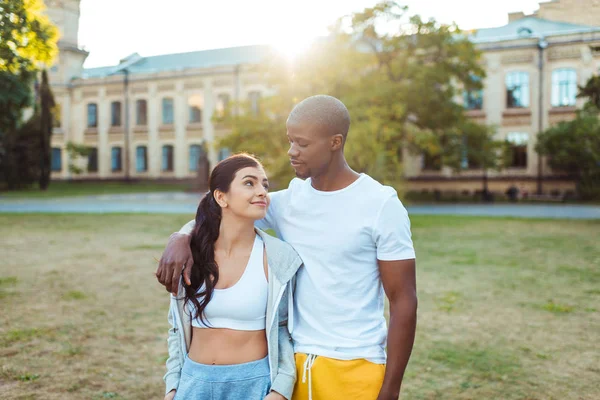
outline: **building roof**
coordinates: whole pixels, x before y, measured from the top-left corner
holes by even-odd
[[[546,37],[551,36],[579,33],[592,32],[600,32],[600,28],[563,22],[552,21],[540,18],[530,16],[509,23],[501,27],[480,29],[475,31],[471,34],[470,39],[475,43],[487,43],[511,40],[533,37],[534,38],[542,36]]]
[[[246,46],[234,47],[173,54],[169,54],[147,57],[142,57],[136,54],[131,55],[122,60],[118,65],[112,66],[84,69],[83,78],[95,78],[104,77],[122,71],[126,66],[131,74],[160,72],[172,70],[180,70],[192,68],[207,68],[221,66],[230,66],[242,64],[254,64],[258,63],[267,55],[270,50],[269,46],[261,45]]]
[[[133,54],[122,60],[118,65],[104,67],[84,69],[83,78],[99,78],[122,72],[126,67],[131,74],[144,73],[150,73],[198,68],[206,68],[238,65],[243,64],[257,64],[267,56],[271,50],[269,46],[263,45],[244,46],[198,51],[193,52],[169,54],[147,57],[142,57],[137,54]],[[593,32],[600,32],[600,28],[596,27],[553,21],[530,16],[509,23],[501,27],[480,29],[470,33],[469,39],[477,44],[498,42],[533,37],[562,35],[567,34]]]

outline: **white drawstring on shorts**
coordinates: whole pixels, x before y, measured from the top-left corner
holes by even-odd
[[[306,383],[306,376],[308,372],[308,387],[309,399],[307,400],[312,400],[312,377],[311,370],[314,363],[317,357],[317,355],[312,354],[308,354],[303,366],[303,370],[302,383]]]

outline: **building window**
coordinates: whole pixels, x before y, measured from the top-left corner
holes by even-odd
[[[60,128],[62,125],[62,117],[61,112],[62,114],[62,109],[61,104],[57,103],[56,103],[52,109],[53,125],[54,128]]]
[[[60,172],[62,169],[62,152],[61,148],[52,148],[51,157],[51,171],[56,172]]]
[[[248,97],[250,102],[250,109],[253,115],[257,115],[260,111],[260,106],[259,108],[260,103],[260,99],[261,95],[259,91],[252,91],[248,93]]]
[[[98,115],[97,114],[97,104],[95,103],[89,103],[87,106],[87,127],[90,128],[96,128],[97,126]]]
[[[230,152],[229,148],[223,148],[219,150],[218,157],[218,161],[221,161],[229,157],[230,153]]]
[[[98,170],[98,153],[97,148],[91,148],[89,149],[88,162],[88,166],[87,168],[88,172],[97,172]]]
[[[146,172],[147,170],[147,147],[145,146],[138,146],[136,149],[136,171],[139,172]]]
[[[229,104],[230,98],[228,94],[226,94],[222,93],[217,96],[216,107],[217,115],[223,117],[221,116],[225,116],[225,113]]]
[[[465,90],[463,93],[463,100],[464,108],[468,110],[482,110],[483,106],[483,90],[473,90],[469,91]]]
[[[173,170],[173,146],[171,145],[164,145],[162,148],[162,171],[165,172],[172,172]]]
[[[174,118],[174,100],[171,98],[163,98],[162,103],[162,124],[165,125],[169,125],[173,124]]]
[[[573,106],[576,104],[577,86],[577,75],[575,69],[568,69],[557,69],[552,72],[552,84],[551,103],[553,107],[558,107]]]
[[[202,146],[200,145],[191,145],[189,151],[189,171],[193,172],[198,171],[199,164],[200,158],[202,154]]]
[[[189,123],[193,124],[194,123],[201,123],[202,121],[203,97],[200,95],[193,95],[188,99],[189,115]]]
[[[527,157],[528,133],[512,132],[507,135],[507,140],[511,145],[512,157],[510,166],[514,168],[527,168]]]
[[[147,124],[147,101],[143,99],[141,99],[136,101],[136,125],[141,126],[146,126]]]
[[[111,125],[112,127],[116,127],[121,126],[121,102],[117,101],[111,103]]]
[[[122,171],[122,151],[121,147],[112,147],[111,152],[111,168],[112,172],[115,172]]]
[[[529,107],[529,74],[525,72],[511,72],[506,75],[506,104],[507,108],[525,108]]]

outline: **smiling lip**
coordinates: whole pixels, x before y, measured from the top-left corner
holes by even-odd
[[[302,163],[299,162],[295,160],[290,160],[290,164],[293,166],[298,166],[302,164]]]
[[[267,205],[267,203],[265,202],[256,202],[252,203],[252,204],[262,207],[266,207]]]

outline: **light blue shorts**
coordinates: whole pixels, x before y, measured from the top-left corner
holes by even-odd
[[[229,365],[209,365],[197,363],[186,356],[179,383],[174,400],[263,400],[270,390],[270,372],[268,358],[241,364]]]

